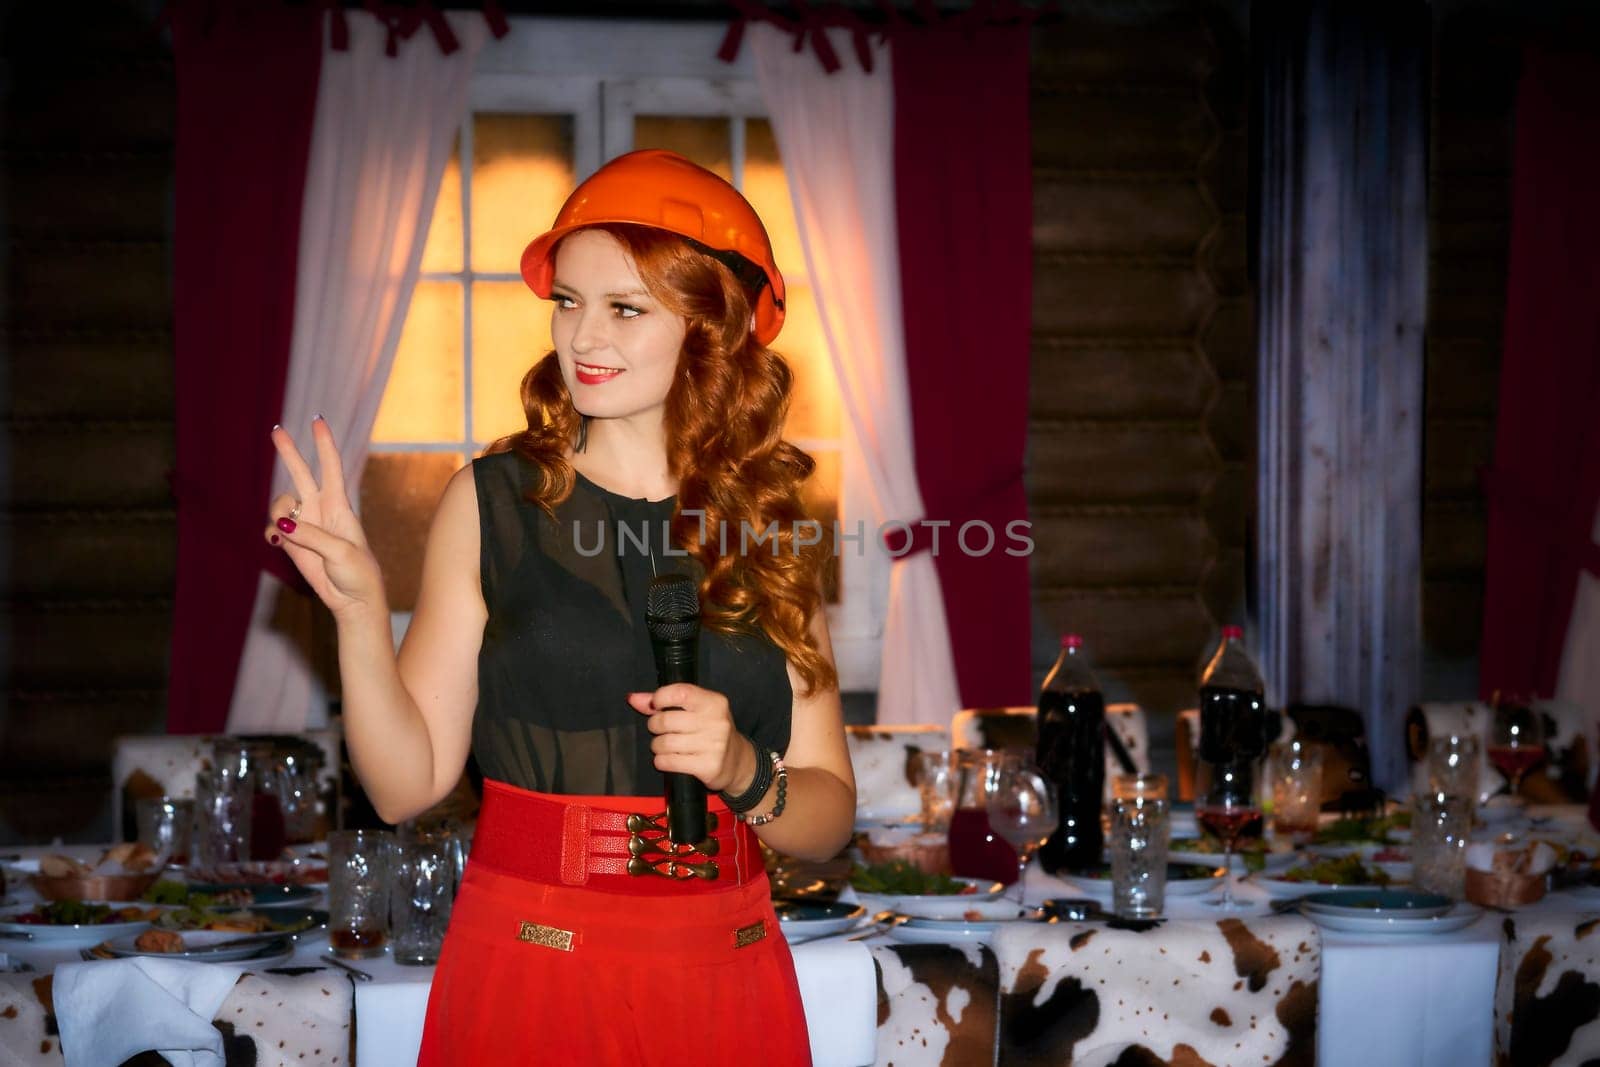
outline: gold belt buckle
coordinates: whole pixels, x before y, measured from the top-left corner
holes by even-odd
[[[659,875],[680,880],[699,878],[706,881],[715,881],[719,875],[718,863],[708,858],[718,853],[719,842],[709,836],[694,844],[671,842],[665,824],[667,815],[664,811],[657,815],[629,814],[625,825],[629,831],[627,872],[633,876]],[[708,812],[708,834],[716,829],[716,815]],[[703,856],[704,862],[693,862]]]

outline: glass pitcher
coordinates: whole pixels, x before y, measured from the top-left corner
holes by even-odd
[[[1018,760],[1018,754],[988,749],[964,749],[956,752],[956,808],[951,818],[949,840],[952,874],[996,881],[1009,885],[1017,879],[1018,859],[1015,849],[991,828],[987,811],[989,795],[997,789],[1001,768],[1008,762]]]

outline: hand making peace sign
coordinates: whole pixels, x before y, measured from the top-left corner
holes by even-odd
[[[347,496],[339,453],[327,422],[319,415],[311,425],[323,481],[320,487],[290,434],[280,426],[272,430],[272,440],[294,484],[294,495],[282,494],[273,501],[269,513],[272,521],[263,533],[271,543],[281,545],[325,605],[336,615],[373,606],[387,611],[381,571]]]

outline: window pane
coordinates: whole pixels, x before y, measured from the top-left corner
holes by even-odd
[[[449,477],[466,462],[464,455],[456,453],[373,453],[366,459],[360,491],[361,518],[370,546],[382,569],[391,610],[400,613],[415,609],[424,547],[429,523]]]
[[[462,269],[464,252],[461,216],[461,174],[458,137],[440,185],[421,262],[422,272],[457,272]]]
[[[656,148],[673,151],[732,182],[731,126],[728,119],[720,117],[635,116],[634,149]]]
[[[820,522],[824,528],[822,544],[827,551],[827,562],[823,571],[825,600],[828,604],[838,604],[841,566],[849,566],[858,558],[857,553],[863,550],[853,542],[842,544],[838,555],[833,552],[834,523],[839,517],[839,506],[841,461],[838,451],[817,449],[809,452],[816,464],[815,470],[802,489],[802,500],[810,517]]]
[[[376,419],[372,437],[374,443],[399,442],[456,441],[462,440],[464,413],[462,331],[463,327],[462,287],[459,283],[420,281],[416,287],[393,366]]]
[[[773,246],[776,262],[786,281],[803,277],[806,269],[788,187],[770,122],[765,119],[749,119],[746,123],[746,152],[743,192],[763,221]]]
[[[784,325],[772,347],[788,360],[795,379],[785,434],[789,438],[836,439],[840,436],[841,400],[811,288],[802,284],[788,287]]]
[[[569,115],[477,114],[473,116],[472,237],[472,268],[479,272],[518,272],[521,254],[528,241],[548,229],[576,183],[573,160],[573,122]]]
[[[528,369],[553,348],[550,335],[551,302],[539,299],[520,282],[478,282],[473,284],[473,437],[484,444],[496,438],[526,428],[527,423],[520,399],[520,384]]]

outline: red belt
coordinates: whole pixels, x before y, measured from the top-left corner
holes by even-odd
[[[509,874],[552,885],[583,886],[614,892],[650,895],[732,889],[766,875],[755,834],[717,798],[708,798],[708,838],[693,845],[675,845],[668,839],[662,799],[646,797],[576,797],[530,791],[485,778],[483,803],[473,839],[471,860]]]

